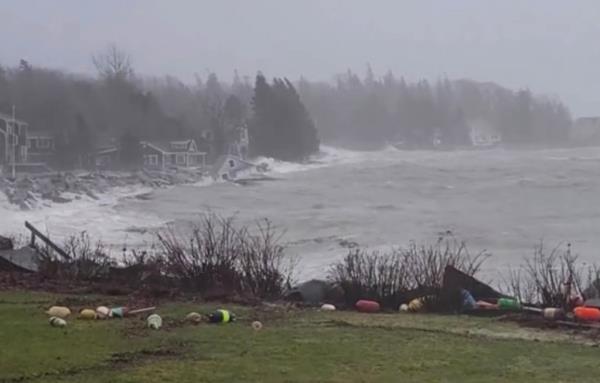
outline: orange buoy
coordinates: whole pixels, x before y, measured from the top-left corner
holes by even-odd
[[[369,300],[358,300],[355,305],[356,309],[360,312],[367,313],[374,313],[379,311],[380,310],[380,306],[378,302]]]
[[[600,309],[591,307],[585,307],[581,306],[583,307],[576,307],[573,312],[574,312],[575,317],[580,320],[587,321],[600,321]]]

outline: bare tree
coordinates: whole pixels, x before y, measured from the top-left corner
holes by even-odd
[[[130,58],[128,54],[121,50],[114,44],[110,44],[105,50],[96,55],[92,55],[92,60],[101,78],[106,79],[116,79],[125,80],[133,75],[133,70]]]

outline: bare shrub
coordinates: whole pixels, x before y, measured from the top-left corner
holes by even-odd
[[[114,263],[110,257],[104,244],[100,241],[93,243],[88,233],[84,231],[77,235],[72,235],[65,240],[62,248],[70,257],[70,259],[64,259],[47,246],[37,247],[40,254],[39,265],[39,269],[40,275],[47,278],[73,280],[79,280],[83,281],[100,279],[105,277],[110,273],[110,268]]]
[[[257,233],[253,234],[248,233],[247,228],[243,228],[238,232],[241,243],[238,261],[241,275],[241,286],[243,291],[250,291],[253,296],[267,298],[277,298],[282,296],[284,289],[291,288],[293,270],[295,265],[294,260],[287,260],[284,253],[285,247],[279,244],[283,233],[278,233],[273,227],[270,221],[265,220],[256,224]]]
[[[329,279],[340,286],[344,292],[346,304],[353,305],[358,299],[373,299],[378,301],[386,307],[396,306],[400,303],[402,294],[407,291],[407,278],[406,265],[403,261],[402,252],[393,248],[389,253],[369,252],[359,249],[350,249],[348,255],[341,261],[333,265],[329,272]]]
[[[420,246],[412,241],[406,249],[397,248],[384,253],[376,252],[369,253],[364,250],[352,249],[344,259],[333,265],[329,273],[329,279],[340,286],[344,292],[346,303],[352,305],[359,299],[374,299],[381,303],[384,307],[396,309],[399,304],[420,295],[431,294],[438,294],[442,286],[445,266],[453,266],[471,276],[477,273],[488,255],[485,251],[471,257],[465,244],[447,239],[440,239],[434,245],[426,246]]]
[[[521,268],[510,268],[505,276],[503,277],[505,289],[509,295],[518,299],[519,301],[528,303],[537,302],[537,287],[533,280],[527,277],[527,273]]]
[[[573,255],[569,243],[563,250],[560,244],[549,251],[541,241],[534,249],[534,254],[525,260],[525,264],[518,271],[512,270],[505,284],[509,294],[529,303],[550,307],[559,307],[568,308],[570,295],[572,290],[578,292],[582,291],[583,282],[586,275],[585,269],[577,260],[577,256]],[[592,282],[594,275],[591,271],[587,274],[588,281]]]
[[[230,295],[234,293],[262,298],[270,298],[279,297],[291,277],[293,266],[285,267],[284,263],[285,259],[284,248],[279,243],[280,236],[268,221],[256,224],[256,232],[252,233],[247,227],[236,228],[233,217],[225,218],[212,214],[206,214],[199,224],[193,226],[190,235],[178,235],[172,228],[158,235],[159,241],[163,248],[169,272],[181,281],[184,288],[206,293],[218,291],[223,295]]]
[[[420,246],[413,242],[409,244],[408,248],[402,251],[403,255],[403,261],[406,265],[410,286],[415,289],[424,288],[434,288],[438,289],[442,287],[443,281],[444,271],[447,266],[452,266],[471,276],[475,275],[480,269],[483,263],[490,254],[484,251],[472,256],[469,252],[465,242],[460,242],[452,238],[440,238],[435,244],[427,246],[422,245]]]

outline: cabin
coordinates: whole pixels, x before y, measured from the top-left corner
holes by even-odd
[[[146,141],[141,142],[144,168],[151,169],[166,169],[176,167],[188,168],[193,167],[206,167],[206,153],[199,151],[195,140],[189,138],[188,140],[152,142]]]
[[[0,166],[3,167],[6,172],[12,164],[18,165],[26,163],[28,160],[27,133],[28,129],[28,125],[26,122],[16,119],[8,115],[0,113]]]
[[[219,157],[215,163],[212,168],[212,175],[214,179],[219,180],[234,180],[238,178],[240,174],[256,168],[257,166],[235,155],[227,154]]]
[[[575,120],[575,121],[570,131],[570,141],[576,144],[583,145],[595,145],[600,144],[600,117],[583,117]]]
[[[29,130],[27,137],[27,145],[29,162],[38,164],[39,163],[47,164],[52,162],[56,154],[56,148],[55,137],[51,134],[45,131]]]

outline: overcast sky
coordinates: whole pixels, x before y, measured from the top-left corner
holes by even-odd
[[[259,69],[269,76],[287,76],[296,80],[301,74],[311,79],[327,80],[349,68],[363,74],[368,62],[376,73],[382,74],[389,69],[412,80],[422,77],[435,80],[439,76],[497,82],[512,88],[529,87],[535,92],[557,96],[568,104],[574,115],[600,115],[600,1],[592,0],[343,0],[34,0],[0,0],[0,64],[15,65],[23,57],[33,65],[65,69],[77,72],[93,73],[90,55],[113,42],[131,54],[136,72],[143,74],[158,75],[171,74],[191,83],[196,73],[205,76],[208,71],[215,71],[220,77],[229,80],[235,68],[242,74],[254,75]]]

